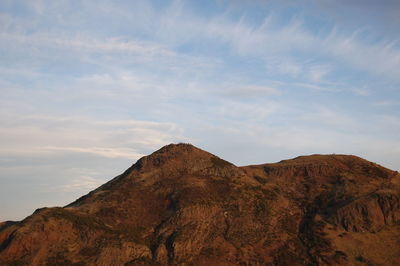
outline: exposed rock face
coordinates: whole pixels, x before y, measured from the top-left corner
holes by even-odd
[[[367,264],[400,265],[400,174],[354,156],[336,155],[321,155],[305,156],[272,164],[238,167],[213,155],[188,144],[171,144],[148,156],[144,157],[122,174],[64,208],[41,208],[21,222],[0,224],[0,265],[218,265],[340,265]]]

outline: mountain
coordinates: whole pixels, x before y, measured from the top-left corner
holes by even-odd
[[[400,265],[400,174],[355,156],[347,155],[320,155],[302,156],[276,163],[238,167],[218,157],[188,144],[171,144],[139,160],[122,174],[63,208],[41,208],[20,222],[5,222],[0,224],[0,265]]]

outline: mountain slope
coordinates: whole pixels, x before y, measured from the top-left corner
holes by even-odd
[[[267,264],[274,265],[335,265],[372,264],[395,265],[400,263],[400,174],[355,156],[337,155],[320,155],[304,156],[278,163],[239,167],[188,144],[171,144],[140,160],[122,174],[64,208],[41,208],[21,222],[0,224],[0,264],[31,265],[157,265],[180,264],[209,265]]]

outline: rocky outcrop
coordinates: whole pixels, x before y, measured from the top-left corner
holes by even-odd
[[[398,191],[378,191],[372,194],[362,197],[342,207],[338,208],[332,216],[330,220],[333,224],[342,227],[345,231],[362,232],[372,232],[372,233],[380,231],[385,225],[395,225],[400,224],[400,196]]]

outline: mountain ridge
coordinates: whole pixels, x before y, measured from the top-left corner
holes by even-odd
[[[41,265],[52,264],[81,265],[185,265],[189,264],[208,265],[268,264],[273,265],[334,265],[373,264],[394,265],[400,261],[400,177],[399,173],[352,155],[318,155],[302,156],[278,162],[238,167],[214,155],[189,144],[170,144],[140,159],[123,173],[103,185],[64,207],[39,209],[20,222],[0,224],[0,263]]]

